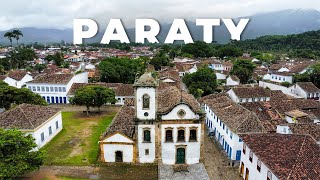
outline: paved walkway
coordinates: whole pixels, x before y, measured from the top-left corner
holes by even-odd
[[[162,180],[209,180],[209,177],[203,164],[201,163],[197,164],[187,166],[180,168],[175,168],[174,166],[161,164],[160,166],[159,164],[159,179]]]

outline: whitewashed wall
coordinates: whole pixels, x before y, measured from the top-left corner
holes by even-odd
[[[155,158],[155,125],[139,125],[138,128],[138,140],[139,158],[139,162],[142,163],[150,163],[154,162]],[[150,137],[151,141],[150,143],[146,142],[143,142],[144,133],[143,132],[144,129],[146,129],[150,130]],[[148,148],[149,152],[149,155],[145,154],[145,152]]]
[[[229,144],[229,150],[224,149],[228,156],[231,160],[236,160],[236,155],[237,151],[241,150],[242,148],[243,143],[240,139],[238,135],[230,130],[230,128],[226,126],[223,122],[224,121],[220,119],[209,106],[205,105],[206,119],[206,123],[207,125],[211,130],[212,133],[214,130],[215,129],[216,130],[215,135],[216,140],[220,143],[221,146],[223,146],[223,138],[225,142],[225,143]],[[225,126],[224,130],[223,128],[223,123]],[[220,138],[218,138],[219,134],[220,132]],[[230,152],[230,147],[231,149],[231,153],[228,152]],[[221,120],[221,124],[220,126],[220,122]],[[227,131],[228,128],[228,133]]]
[[[40,148],[47,144],[49,142],[63,129],[62,118],[61,112],[59,112],[59,113],[42,125],[32,133],[30,133],[35,139],[36,145],[37,143],[38,148]],[[52,133],[53,134],[49,135],[49,127],[53,128],[52,129]],[[44,141],[41,141],[41,134],[44,133]],[[56,130],[56,122],[58,122],[59,127]]]
[[[102,147],[103,145],[104,158],[105,162],[115,162],[115,154],[117,151],[121,151],[123,154],[123,162],[133,162],[133,144],[103,144]],[[116,134],[112,136],[111,136],[108,138],[103,140],[103,142],[108,142],[113,143],[111,142],[122,143],[134,143],[132,140],[120,134]]]
[[[302,97],[306,99],[308,98],[308,94],[297,84],[293,86],[292,93],[293,93],[298,96]]]
[[[192,111],[189,106],[184,104],[181,104],[175,107],[167,114],[162,116],[162,120],[168,120],[185,119],[199,119],[199,116]],[[181,118],[181,117],[178,116],[178,112],[181,110],[184,110],[186,114],[185,115],[185,116]]]
[[[293,83],[293,77],[291,76],[287,76],[275,74],[271,74],[271,79],[269,80],[276,82],[283,83],[281,82],[286,82]]]
[[[225,80],[227,77],[227,75],[217,72],[215,73],[216,75],[217,80]]]
[[[237,81],[235,81],[230,77],[229,76],[226,80],[226,85],[229,86],[235,86],[241,84]]]
[[[252,161],[253,162],[249,161],[249,157],[250,149],[247,147],[246,146],[246,150],[245,155],[242,151],[240,166],[239,168],[241,168],[241,164],[242,162],[244,163],[243,178],[245,178],[246,170],[247,167],[249,170],[249,180],[260,180],[267,179],[267,174],[268,170],[269,170],[265,164],[261,161],[261,171],[260,173],[257,169],[257,162],[258,158],[253,152],[253,157]],[[272,180],[278,180],[278,178],[270,171],[272,174]]]
[[[287,87],[276,84],[271,83],[262,81],[259,81],[259,86],[264,88],[268,88],[272,90],[280,90],[285,94],[299,98],[300,97],[292,93],[293,89],[293,86],[287,88]]]
[[[57,103],[57,102],[62,103],[64,103],[64,98],[66,98],[66,103],[69,103],[69,98],[67,95],[67,94],[73,83],[88,83],[88,73],[86,72],[75,75],[67,84],[59,84],[39,83],[33,83],[31,82],[26,84],[29,89],[35,93],[39,94],[40,96],[45,97],[46,102],[48,96],[50,100],[50,103]],[[56,86],[58,88],[65,88],[66,91],[64,92],[56,92],[55,90]],[[42,92],[41,87],[49,87],[49,91],[43,91]],[[53,88],[54,91],[51,91],[50,87],[54,87]],[[34,91],[33,87],[36,87],[36,91]],[[40,87],[40,91],[38,91],[37,87]],[[54,99],[54,101],[52,102],[52,96]],[[61,98],[62,98],[62,102],[61,102]]]
[[[201,124],[164,124],[166,125],[161,125],[161,135],[162,133],[161,142],[161,146],[162,146],[161,150],[162,162],[165,164],[175,164],[176,158],[176,154],[177,146],[181,145],[186,147],[185,148],[185,156],[186,164],[194,164],[199,163],[200,157],[201,134]],[[189,128],[192,127],[197,127],[197,142],[189,142],[189,133],[190,135]],[[165,129],[169,127],[174,129],[173,130],[173,142],[165,142]],[[178,130],[181,126],[185,128],[185,142],[177,142],[177,138]]]
[[[155,119],[156,115],[156,89],[153,87],[138,87],[136,90],[136,114],[137,118],[142,119],[140,120]],[[150,108],[148,109],[143,109],[143,96],[144,94],[148,94],[150,98]],[[146,111],[149,115],[146,117],[145,118],[144,114]]]

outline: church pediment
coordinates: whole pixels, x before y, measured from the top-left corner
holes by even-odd
[[[105,142],[112,142],[127,143],[134,143],[134,141],[125,135],[120,133],[116,133],[114,134],[113,134],[109,136],[105,137],[106,138],[102,141]]]
[[[177,105],[173,108],[167,113],[162,115],[161,119],[164,120],[185,119],[199,119],[199,115],[192,111],[192,110],[189,105],[185,104],[186,103],[182,103]]]

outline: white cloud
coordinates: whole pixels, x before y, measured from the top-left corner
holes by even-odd
[[[227,0],[156,0],[103,0],[54,0],[46,1],[24,0],[12,0],[3,2],[0,14],[0,30],[5,30],[17,27],[44,27],[64,29],[65,28],[72,28],[72,23],[74,18],[91,18],[99,21],[102,26],[107,24],[110,18],[121,18],[126,25],[131,26],[134,24],[134,19],[139,18],[154,18],[163,23],[176,18],[194,19],[197,18],[220,18],[246,16],[257,13],[286,9],[297,8],[311,8],[320,9],[320,1],[308,0],[300,1],[302,0]]]

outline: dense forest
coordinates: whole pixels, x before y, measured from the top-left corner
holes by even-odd
[[[310,31],[305,33],[282,36],[279,35],[265,36],[250,40],[248,40],[233,42],[236,46],[246,51],[271,51],[282,52],[286,53],[291,57],[314,58],[320,57],[320,30],[316,31]]]

